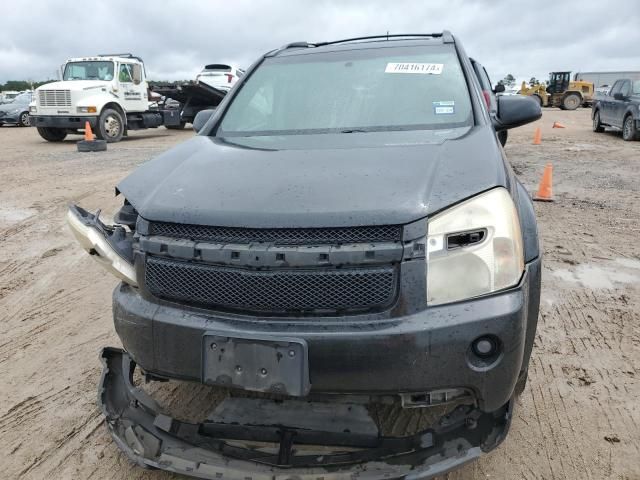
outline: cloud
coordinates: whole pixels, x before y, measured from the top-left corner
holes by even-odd
[[[13,79],[39,80],[54,77],[56,70],[69,57],[87,56],[99,53],[131,52],[144,58],[150,77],[159,80],[191,79],[207,63],[230,62],[246,67],[266,51],[292,41],[318,41],[373,34],[436,32],[449,28],[463,43],[466,51],[484,64],[495,81],[510,73],[519,78],[546,78],[550,70],[640,70],[640,50],[631,46],[640,44],[640,10],[636,0],[621,0],[615,3],[615,14],[602,1],[584,0],[576,10],[574,3],[557,2],[545,8],[504,0],[489,1],[377,0],[372,1],[334,0],[195,1],[144,1],[116,0],[87,2],[80,9],[79,4],[34,0],[29,2],[15,3],[5,13],[0,51],[0,83]]]

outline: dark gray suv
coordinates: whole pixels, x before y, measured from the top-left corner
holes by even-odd
[[[105,348],[99,401],[116,444],[136,463],[204,478],[425,478],[450,470],[496,447],[507,434],[515,397],[524,388],[538,317],[541,261],[534,210],[529,196],[510,168],[495,133],[540,118],[540,107],[528,97],[498,97],[496,115],[491,116],[472,66],[460,43],[448,32],[428,35],[389,35],[320,43],[293,43],[266,54],[253,65],[215,111],[201,112],[193,123],[199,134],[138,168],[116,187],[126,200],[111,226],[79,207],[71,206],[67,219],[82,246],[122,281],[113,294],[114,323],[125,350]],[[227,393],[202,422],[189,423],[163,410],[132,381],[136,365],[149,380],[187,380],[211,385]]]

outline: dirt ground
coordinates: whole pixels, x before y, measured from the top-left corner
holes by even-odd
[[[640,479],[640,246],[640,142],[623,142],[617,133],[592,134],[588,109],[571,112],[545,110],[542,120],[511,132],[506,150],[514,169],[530,192],[535,190],[545,163],[553,163],[555,203],[536,203],[544,251],[543,288],[540,322],[526,390],[518,402],[510,434],[500,448],[475,463],[446,476],[450,479]],[[143,470],[130,464],[111,441],[96,403],[100,366],[97,353],[105,345],[120,345],[111,321],[111,291],[117,281],[79,249],[63,221],[68,202],[78,202],[90,209],[102,208],[108,218],[122,202],[114,197],[114,185],[131,170],[169,147],[194,135],[190,130],[138,132],[103,153],[79,154],[72,138],[60,144],[44,143],[33,129],[3,127],[0,134],[0,478],[42,478],[159,479],[176,478],[164,472]],[[198,395],[177,390],[175,401],[193,402]],[[542,127],[542,145],[532,146],[533,130]],[[551,129],[554,120],[566,125],[566,129]]]

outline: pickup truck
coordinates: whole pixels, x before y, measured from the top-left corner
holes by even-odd
[[[640,140],[640,80],[622,79],[618,79],[607,94],[596,96],[595,100],[592,107],[593,129],[594,132],[603,132],[605,127],[614,127],[622,130],[622,136],[625,141]]]

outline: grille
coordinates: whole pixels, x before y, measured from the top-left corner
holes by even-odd
[[[151,233],[155,235],[196,240],[208,241],[216,243],[231,243],[246,244],[254,242],[261,242],[285,245],[335,244],[353,243],[401,241],[401,226],[396,225],[349,227],[323,228],[258,229],[253,228],[219,227],[158,222],[151,224]]]
[[[38,100],[39,106],[46,107],[71,107],[71,97],[70,90],[38,90]]]
[[[357,311],[379,309],[390,305],[396,296],[397,284],[396,268],[391,266],[349,269],[278,270],[272,271],[258,271],[184,262],[153,257],[147,257],[145,273],[145,283],[150,292],[157,297],[229,309],[267,313],[279,313],[307,311]]]

